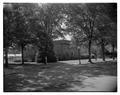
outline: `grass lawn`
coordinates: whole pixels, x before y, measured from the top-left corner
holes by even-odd
[[[10,65],[9,68],[4,68],[4,91],[9,92],[15,92],[22,91],[22,92],[26,91],[30,91],[35,92],[33,91],[40,92],[56,92],[76,91],[114,91],[113,86],[116,88],[117,80],[117,62],[112,62],[108,61],[110,62],[101,62],[94,64],[88,64],[74,65],[63,63],[58,62],[56,63],[50,63],[46,65],[34,64],[27,64],[23,66],[21,65]],[[110,86],[112,85],[112,88],[107,89],[109,88],[107,86],[111,87]]]

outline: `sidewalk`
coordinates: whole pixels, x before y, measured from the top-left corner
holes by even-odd
[[[79,64],[79,60],[67,60],[65,61],[60,61],[58,62],[64,63],[77,65]],[[105,62],[103,60],[99,58],[100,59],[94,60],[96,59],[92,59],[92,62],[96,63],[97,62]],[[88,59],[82,59],[81,62],[81,64],[88,64],[88,62],[89,64]],[[106,61],[113,61],[113,59],[107,58],[106,57]],[[116,61],[116,60],[115,59],[115,61]]]

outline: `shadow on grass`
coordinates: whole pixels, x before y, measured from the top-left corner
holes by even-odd
[[[21,92],[28,91],[33,91],[37,92],[44,91],[50,92],[65,91],[71,91],[67,89],[71,86],[71,83],[77,84],[81,85],[81,81],[82,81],[90,77],[97,77],[100,75],[106,75],[113,76],[117,76],[117,64],[116,66],[115,62],[110,64],[99,63],[95,64],[89,64],[73,65],[57,62],[59,63],[50,63],[46,65],[42,64],[33,64],[17,65],[13,65],[13,64],[8,67],[12,68],[12,70],[17,71],[19,71],[14,74],[12,74],[4,75],[4,90],[5,92],[16,91],[23,91]]]

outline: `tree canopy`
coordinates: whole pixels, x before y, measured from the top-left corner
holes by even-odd
[[[53,50],[53,40],[56,38],[60,37],[64,37],[64,35],[69,34],[73,36],[77,44],[77,46],[81,45],[83,43],[88,42],[89,60],[91,63],[91,48],[92,42],[96,40],[100,41],[102,38],[102,42],[110,43],[115,46],[117,45],[116,40],[117,42],[117,4],[115,3],[87,3],[75,4],[73,3],[63,4],[45,3],[47,4],[40,3],[42,4],[36,3],[6,3],[5,2],[3,11],[4,29],[4,47],[8,47],[13,45],[13,44],[17,45],[21,47],[22,54],[23,56],[24,48],[27,44],[33,44],[39,47],[39,48],[43,54],[45,56]]]

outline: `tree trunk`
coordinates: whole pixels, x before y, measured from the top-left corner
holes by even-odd
[[[78,49],[79,60],[79,64],[81,64],[81,61],[80,58],[81,60],[80,55],[80,49]]]
[[[24,65],[24,46],[25,45],[21,44],[21,51],[22,61],[22,65]]]
[[[42,55],[42,61],[46,66],[47,62],[47,59],[45,55]]]
[[[88,49],[89,55],[89,61],[88,62],[92,63],[91,58],[91,40],[89,40],[89,45]]]
[[[35,62],[38,63],[38,61],[39,51],[37,51],[35,55]]]
[[[115,60],[115,56],[114,49],[115,45],[113,43],[112,45],[112,56],[113,60]]]
[[[47,64],[47,60],[46,55],[47,57],[46,52],[44,49],[41,54],[42,62],[46,65]]]
[[[5,67],[8,67],[8,47],[6,47],[5,50]]]
[[[105,49],[104,42],[103,39],[101,43],[102,55],[103,61],[105,61]]]
[[[48,56],[45,56],[45,60],[44,64],[46,65],[48,60],[47,57]]]

